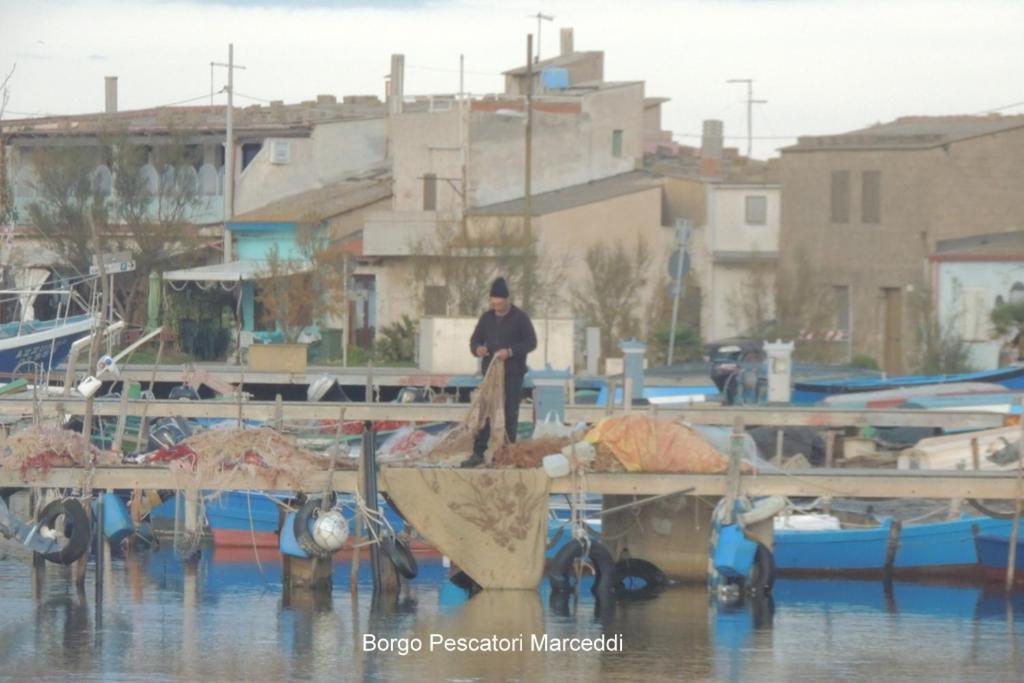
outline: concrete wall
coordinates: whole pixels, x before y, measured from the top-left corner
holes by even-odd
[[[281,138],[290,144],[290,161],[286,164],[272,164],[271,151],[274,138],[264,139],[262,148],[246,168],[241,171],[236,181],[235,214],[241,214],[287,196],[319,187],[385,161],[387,150],[387,122],[384,117],[317,124],[308,138]],[[236,157],[241,158],[240,149]]]
[[[532,223],[538,237],[546,267],[558,269],[559,295],[551,308],[550,315],[572,317],[572,286],[583,286],[588,273],[584,258],[588,248],[597,244],[621,241],[629,248],[635,247],[637,236],[643,236],[653,257],[651,268],[651,282],[645,293],[645,302],[652,293],[658,279],[665,270],[669,251],[673,241],[672,230],[661,226],[661,187],[655,187],[535,217]],[[522,222],[520,216],[489,216],[473,215],[469,224],[471,231],[493,230],[499,222],[512,230],[520,229]],[[534,318],[542,314],[540,310],[529,312]]]
[[[713,205],[712,209],[713,221],[712,242],[711,247],[713,251],[736,251],[766,253],[774,253],[778,251],[779,243],[780,189],[776,186],[758,185],[712,185]],[[746,200],[747,196],[764,196],[766,200],[766,224],[749,224],[746,219]]]
[[[1019,227],[1024,219],[1024,163],[1024,131],[1019,129],[923,150],[829,150],[783,153],[780,166],[783,193],[781,209],[780,268],[793,273],[802,248],[818,273],[814,286],[848,285],[851,293],[854,353],[867,353],[881,360],[884,348],[882,288],[897,287],[904,289],[903,342],[905,364],[911,367],[920,349],[916,340],[916,314],[909,304],[913,293],[926,285],[927,257],[937,240],[996,232]],[[832,170],[851,170],[850,224],[831,224],[830,185]],[[861,174],[865,170],[881,171],[881,223],[861,223]]]
[[[634,170],[643,153],[643,83],[636,83],[597,91],[579,97],[581,112],[545,110],[539,104],[533,115],[533,158],[531,184],[532,193],[538,194]],[[524,193],[525,136],[524,119],[475,109],[470,115],[469,188],[470,206],[481,206],[522,197]],[[612,130],[623,130],[621,157],[612,155]]]
[[[390,140],[393,158],[394,202],[393,208],[397,211],[423,211],[424,176],[431,173],[437,175],[437,211],[442,214],[451,214],[461,210],[461,200],[455,188],[460,188],[462,175],[460,143],[459,110],[455,105],[448,111],[420,111],[405,113],[392,117],[389,122]],[[452,179],[448,182],[444,178]]]
[[[937,262],[937,310],[941,327],[958,334],[969,344],[970,353],[969,362],[976,370],[998,368],[1001,339],[994,339],[989,316],[996,303],[996,297],[1001,296],[1003,301],[1009,301],[1011,287],[1016,283],[1024,283],[1024,262],[1018,261],[995,262],[989,261],[968,261],[964,262]],[[968,297],[976,292],[981,299],[980,304],[975,311],[974,302],[968,303]],[[975,315],[977,320],[970,320]]]
[[[450,318],[428,317],[420,319],[419,352],[419,367],[422,371],[439,373],[474,374],[479,372],[479,361],[469,353],[469,340],[477,322],[477,318]],[[532,369],[543,369],[545,360],[554,368],[561,369],[567,368],[572,369],[574,364],[573,321],[564,319],[545,319],[531,316],[538,340],[538,349],[527,356],[527,364]]]

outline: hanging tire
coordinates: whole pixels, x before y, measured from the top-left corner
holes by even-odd
[[[310,530],[310,523],[319,513],[321,509],[321,498],[308,498],[293,518],[293,532],[297,543],[304,552],[311,557],[322,558],[331,558],[335,552],[324,549],[315,541]],[[328,495],[328,508],[333,507],[336,502],[336,496],[333,492]]]
[[[766,595],[770,593],[774,585],[776,573],[776,567],[772,551],[762,544],[758,543],[758,547],[752,568],[746,584],[748,591],[755,595]]]
[[[643,599],[655,596],[668,584],[668,578],[657,566],[646,560],[630,558],[618,561],[615,565],[615,591],[618,596],[634,599]]]
[[[414,556],[407,542],[401,539],[388,535],[380,540],[381,550],[394,566],[400,575],[405,578],[410,580],[415,578],[418,574],[418,566]]]
[[[565,544],[550,562],[548,573],[549,583],[553,591],[571,591],[574,586],[574,574],[573,567],[574,561],[583,555],[584,545],[582,541],[574,538]],[[591,593],[600,598],[614,598],[615,570],[615,563],[610,553],[604,545],[592,540],[589,544],[589,558],[595,567],[595,578]]]
[[[449,577],[449,581],[456,586],[467,591],[470,595],[474,595],[483,588],[463,571],[460,570],[454,573]]]
[[[43,526],[53,529],[59,517],[63,517],[61,531],[68,540],[60,549],[44,554],[45,560],[62,565],[70,565],[88,552],[92,534],[90,521],[81,503],[76,498],[66,498],[52,501],[43,508],[38,517],[39,523]]]

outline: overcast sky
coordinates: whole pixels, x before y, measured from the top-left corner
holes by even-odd
[[[755,154],[764,158],[797,135],[841,132],[904,115],[977,113],[1010,105],[1002,113],[1024,113],[1024,0],[833,0],[642,0],[603,2],[596,0],[191,0],[0,0],[0,68],[5,72],[17,61],[6,118],[43,113],[67,114],[100,111],[103,106],[103,76],[119,76],[120,109],[141,108],[198,98],[197,103],[209,102],[211,61],[226,61],[228,42],[234,42],[236,61],[247,68],[236,75],[237,104],[256,102],[241,96],[298,101],[320,93],[381,95],[392,51],[406,54],[406,94],[457,91],[459,53],[466,54],[466,89],[479,93],[501,91],[501,71],[525,62],[525,33],[536,31],[536,21],[526,17],[540,10],[556,18],[542,27],[542,57],[557,53],[559,27],[574,27],[577,50],[604,50],[607,79],[647,81],[646,94],[670,97],[662,122],[685,143],[696,144],[703,118],[723,119],[728,144],[745,147],[746,124],[743,86],[725,84],[727,78],[755,78],[755,97],[769,102],[754,109]],[[225,70],[216,72],[216,90],[224,84]]]

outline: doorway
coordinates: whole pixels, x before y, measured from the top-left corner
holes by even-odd
[[[883,360],[884,369],[888,376],[899,375],[903,373],[903,349],[902,345],[903,317],[903,305],[902,288],[882,288],[884,305],[883,318],[883,337],[884,341]]]

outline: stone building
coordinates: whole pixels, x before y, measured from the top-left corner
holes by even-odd
[[[781,186],[780,272],[794,276],[803,269],[803,286],[809,292],[830,294],[832,319],[824,326],[845,328],[852,337],[851,352],[873,356],[891,374],[914,369],[921,354],[919,335],[922,315],[931,305],[928,260],[939,241],[1008,230],[1020,226],[1024,218],[1024,116],[991,116],[908,117],[839,135],[801,137],[796,144],[781,150]]]

